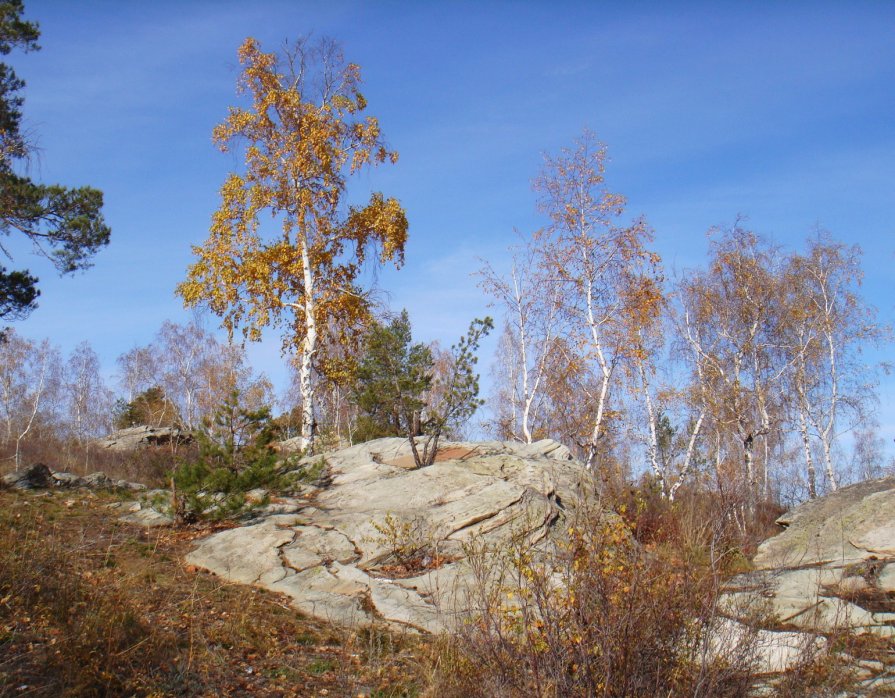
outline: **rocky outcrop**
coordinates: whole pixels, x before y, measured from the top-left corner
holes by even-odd
[[[791,646],[799,646],[844,632],[880,638],[890,642],[895,636],[895,477],[854,484],[822,498],[803,503],[777,520],[786,530],[764,542],[753,559],[754,570],[731,579],[722,601],[726,612],[733,617],[757,619],[786,639]],[[895,667],[881,665],[876,672],[868,672],[867,683],[876,687],[882,679],[895,686]],[[794,651],[790,661],[797,661],[799,653]]]
[[[146,425],[140,425],[116,431],[112,434],[95,442],[98,447],[115,451],[130,451],[153,446],[165,445],[174,442],[180,444],[192,441],[192,435],[188,433],[172,427],[154,427]]]
[[[748,601],[758,594],[765,601],[768,611],[778,623],[795,629],[828,633],[841,628],[888,638],[895,637],[895,477],[849,486],[825,497],[802,504],[777,520],[786,530],[761,544],[753,561],[755,571],[731,580],[731,602]]]
[[[294,515],[271,515],[251,525],[220,532],[202,541],[186,561],[234,581],[255,584],[289,595],[297,608],[323,619],[349,624],[366,623],[378,618],[390,624],[430,631],[446,629],[463,606],[470,569],[464,557],[464,545],[473,539],[498,548],[511,535],[528,535],[533,541],[549,536],[576,501],[585,472],[564,447],[550,440],[528,445],[498,442],[444,444],[434,465],[415,469],[406,439],[380,439],[302,461],[305,468],[323,461],[330,483]],[[402,552],[416,545],[420,568],[395,574]]]

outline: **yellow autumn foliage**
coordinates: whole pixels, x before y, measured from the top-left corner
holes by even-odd
[[[266,326],[281,328],[284,351],[295,355],[301,369],[303,401],[313,409],[312,370],[324,373],[330,365],[323,349],[352,343],[369,316],[369,300],[360,283],[367,259],[402,266],[408,227],[405,211],[398,201],[373,192],[365,206],[348,206],[345,200],[349,178],[364,167],[397,161],[397,153],[386,148],[377,119],[360,116],[368,104],[360,91],[360,68],[344,61],[337,46],[328,40],[315,45],[300,41],[280,54],[263,52],[256,39],[248,38],[237,51],[242,68],[237,91],[249,97],[249,105],[230,107],[227,118],[213,130],[213,140],[224,153],[242,148],[242,172],[229,174],[220,190],[220,205],[213,215],[207,240],[192,249],[196,258],[177,290],[187,306],[205,305],[219,316],[230,333],[240,328],[248,340],[258,340]],[[304,413],[305,435],[312,436],[313,412]]]

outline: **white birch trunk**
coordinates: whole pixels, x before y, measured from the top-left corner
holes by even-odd
[[[314,279],[309,256],[307,236],[306,233],[301,242],[301,253],[304,282],[304,308],[306,332],[301,349],[301,358],[299,370],[300,388],[302,399],[302,435],[305,448],[310,448],[313,444],[315,434],[314,391],[312,376],[313,360],[316,352],[318,335],[314,291]]]
[[[601,372],[601,381],[596,413],[590,441],[590,446],[586,466],[590,470],[594,469],[598,442],[602,434],[602,426],[612,370],[605,357],[599,332],[599,326],[595,319],[593,291],[593,282],[587,278],[586,307],[588,325],[596,353]]]
[[[641,381],[648,422],[649,435],[647,447],[647,452],[651,467],[659,483],[662,496],[667,498],[669,494],[667,487],[666,473],[659,462],[658,453],[658,438],[655,413],[649,388],[648,378],[643,363],[642,357],[638,357],[637,366]]]
[[[679,476],[675,482],[669,490],[668,499],[673,502],[677,491],[683,483],[691,471],[695,449],[695,445],[705,417],[706,411],[704,408],[698,418],[690,435],[683,465]]]
[[[826,335],[828,347],[831,388],[830,405],[827,422],[824,429],[821,433],[823,448],[826,474],[829,485],[832,491],[837,491],[838,485],[835,470],[832,459],[832,442],[834,435],[838,402],[838,379],[835,343],[831,332],[827,331]]]
[[[800,405],[798,410],[799,414],[799,429],[804,451],[806,466],[806,474],[808,482],[809,498],[813,499],[817,497],[816,484],[816,474],[810,444],[810,439],[804,405]]]
[[[25,427],[21,433],[17,436],[14,456],[15,466],[15,470],[18,471],[20,466],[20,450],[21,442],[27,435],[30,431],[39,408],[41,398],[43,393],[49,361],[49,356],[45,353],[41,358],[40,377],[32,398],[31,413]]]
[[[533,397],[529,387],[527,319],[523,305],[522,292],[520,286],[516,266],[514,262],[512,270],[514,297],[518,319],[520,360],[522,387],[522,400],[521,423],[523,441],[528,444],[532,443],[532,437],[529,425],[529,418]]]

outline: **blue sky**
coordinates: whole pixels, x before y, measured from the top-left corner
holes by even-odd
[[[380,190],[403,201],[411,224],[406,267],[379,275],[394,308],[408,307],[419,339],[453,342],[487,307],[471,276],[483,258],[501,259],[515,228],[528,232],[540,225],[530,187],[544,152],[556,152],[588,126],[609,146],[609,186],[628,197],[631,214],[644,214],[656,231],[656,248],[670,269],[704,264],[707,228],[745,214],[752,228],[788,248],[797,248],[817,224],[865,250],[866,296],[886,323],[894,320],[895,240],[895,4],[879,2],[824,3],[372,2],[59,2],[31,0],[25,14],[42,25],[41,52],[7,57],[26,82],[25,121],[42,149],[31,171],[36,178],[72,185],[87,184],[103,189],[113,241],[86,274],[60,280],[37,260],[20,253],[12,267],[30,266],[41,278],[40,308],[16,330],[35,339],[49,336],[66,351],[88,338],[99,351],[110,376],[119,353],[150,340],[164,319],[188,319],[173,291],[191,260],[190,245],[203,241],[221,182],[237,162],[213,148],[210,132],[235,100],[236,47],[250,34],[269,50],[310,31],[340,40],[348,59],[361,65],[370,113],[379,118],[389,144],[401,153],[400,163],[361,176],[357,191]],[[252,351],[253,362],[280,384],[286,375],[274,336]],[[895,436],[894,382],[884,378],[881,420],[887,443]]]

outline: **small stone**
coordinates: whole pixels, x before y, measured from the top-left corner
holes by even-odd
[[[245,493],[245,498],[248,503],[253,504],[260,504],[269,494],[267,490],[263,488],[256,488]]]
[[[122,521],[150,528],[154,527],[169,526],[174,523],[173,518],[167,515],[150,508],[142,508],[139,510],[125,515],[119,518]]]
[[[889,592],[895,592],[895,563],[889,563],[883,568],[878,577],[877,584],[880,589]]]
[[[65,472],[55,472],[53,475],[56,485],[62,487],[80,487],[83,483],[83,479],[71,473]]]
[[[118,480],[115,484],[116,487],[120,489],[124,489],[136,492],[141,491],[147,490],[147,486],[141,483],[132,482],[124,480]]]
[[[90,488],[106,488],[114,486],[114,482],[104,473],[100,471],[89,474],[83,478],[82,478],[84,485]]]

